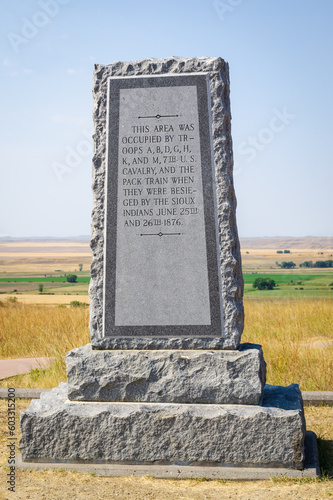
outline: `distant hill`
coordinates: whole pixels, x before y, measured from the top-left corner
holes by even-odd
[[[281,250],[288,249],[333,249],[333,237],[314,237],[308,236],[306,237],[256,237],[240,238],[241,248],[244,249],[277,249]]]
[[[90,243],[90,236],[86,235],[79,235],[81,236],[65,237],[16,237],[4,236],[0,237],[0,243],[5,243],[38,242],[71,242]]]
[[[288,249],[333,249],[333,237],[316,237],[309,236],[305,237],[241,237],[240,241],[242,249],[277,249],[281,250]],[[5,236],[0,238],[0,243],[20,243],[31,242],[42,243],[69,242],[86,243],[88,246],[90,241],[90,236],[86,235],[81,236],[65,237],[9,237]]]

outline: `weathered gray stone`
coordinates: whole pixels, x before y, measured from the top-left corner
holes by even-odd
[[[94,350],[101,350],[105,349],[114,350],[152,350],[165,349],[169,350],[176,349],[184,349],[225,350],[234,350],[235,348],[231,347],[228,339],[221,337],[154,337],[105,337],[91,343]]]
[[[190,479],[207,478],[215,480],[219,479],[244,481],[257,480],[269,480],[273,477],[296,478],[317,478],[321,476],[318,454],[317,437],[315,433],[307,431],[304,442],[305,454],[304,466],[301,470],[282,467],[245,467],[223,466],[218,467],[214,466],[147,465],[111,464],[106,463],[102,464],[85,462],[81,463],[77,463],[51,460],[40,462],[23,462],[21,454],[18,454],[15,459],[15,468],[23,470],[43,470],[48,469],[54,470],[61,469],[100,476],[111,477],[134,477],[148,475],[161,479]],[[9,468],[9,464],[4,466]]]
[[[110,338],[103,337],[103,302],[105,226],[106,160],[106,146],[107,82],[110,77],[121,77],[147,75],[176,75],[186,73],[209,73],[211,101],[213,145],[216,176],[221,278],[223,301],[223,334],[217,342],[213,337],[206,339],[207,345],[203,348],[213,348],[213,344],[219,344],[214,348],[233,349],[238,348],[243,327],[243,314],[242,295],[243,285],[239,244],[235,216],[236,202],[234,192],[232,174],[232,145],[230,129],[230,113],[228,65],[220,58],[170,58],[162,60],[149,59],[131,63],[115,63],[108,66],[96,65],[94,77],[94,97],[95,149],[93,179],[94,207],[92,217],[92,233],[91,246],[93,254],[90,289],[90,328],[92,347],[101,349],[118,348],[125,343],[130,349],[135,341],[129,339]],[[198,341],[191,342],[191,333],[189,329],[181,334],[184,338],[177,341],[177,331],[171,335],[171,339],[157,338],[163,336],[155,326],[155,335],[148,325],[140,330],[140,337],[153,337],[148,342],[151,349],[193,349]]]
[[[266,386],[264,392],[264,406],[198,404],[191,405],[160,403],[108,403],[72,402],[68,400],[66,384],[60,384],[59,388],[42,394],[40,400],[33,400],[28,410],[22,413],[20,422],[22,435],[20,445],[23,461],[40,462],[51,460],[78,462],[156,464],[249,466],[302,468],[304,463],[304,447],[305,425],[301,395],[297,385],[293,385],[286,388]]]
[[[260,403],[263,388],[265,384],[265,364],[260,345],[243,344],[241,351],[204,351],[200,350],[174,351],[165,350],[153,351],[93,351],[89,345],[69,351],[66,358],[68,387],[68,396],[70,400],[83,401],[94,401],[190,403],[239,404],[256,405]]]

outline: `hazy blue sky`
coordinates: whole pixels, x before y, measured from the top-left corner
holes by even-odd
[[[0,235],[21,236],[64,236],[90,234],[92,131],[92,76],[94,63],[107,64],[118,60],[127,61],[148,57],[187,56],[220,56],[230,63],[232,126],[235,162],[235,183],[238,206],[237,216],[240,236],[308,235],[331,236],[332,230],[333,64],[333,2],[329,0],[207,0],[0,0],[1,66],[1,166]],[[59,176],[59,165],[65,165],[68,171]]]

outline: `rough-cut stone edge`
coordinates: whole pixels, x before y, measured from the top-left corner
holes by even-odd
[[[306,406],[333,406],[333,392],[331,391],[316,392],[310,391],[302,391],[303,405]],[[39,399],[42,392],[48,392],[52,389],[39,388],[41,389],[33,389],[17,388],[15,394],[15,399]],[[8,388],[0,388],[0,399],[8,399]],[[311,392],[311,395],[308,395],[308,392]]]
[[[92,348],[95,350],[102,350],[106,349],[113,350],[156,350],[160,349],[189,350],[195,349],[210,350],[233,350],[233,348],[227,340],[221,337],[220,338],[212,337],[179,337],[175,338],[171,337],[106,337],[96,340],[91,339],[93,343]]]
[[[305,461],[303,470],[280,468],[265,468],[253,467],[249,468],[237,467],[213,467],[161,465],[136,465],[98,464],[86,463],[82,464],[67,462],[56,462],[50,461],[41,463],[31,462],[23,462],[21,454],[16,456],[15,466],[21,470],[29,470],[62,469],[108,477],[116,477],[129,476],[136,477],[143,476],[148,474],[153,477],[163,479],[172,479],[203,478],[216,479],[243,480],[265,480],[277,477],[299,478],[304,477],[316,478],[321,476],[318,453],[317,440],[316,434],[311,431],[307,431],[305,439]]]
[[[92,350],[91,344],[74,349],[67,353],[66,360],[68,388],[68,399],[72,401],[129,402],[139,402],[225,404],[256,405],[260,404],[266,380],[266,368],[261,345],[243,343],[238,350],[165,350],[124,350],[120,351],[108,350]],[[183,364],[179,365],[179,360],[185,358],[186,370]]]
[[[91,245],[92,253],[91,278],[89,290],[90,300],[90,331],[92,344],[97,348],[103,349],[108,348],[137,348],[113,342],[103,338],[103,273],[104,257],[103,253],[104,237],[104,217],[106,154],[106,127],[107,79],[112,76],[129,76],[189,73],[196,72],[209,72],[212,103],[213,141],[216,176],[220,255],[224,322],[224,340],[218,339],[214,347],[212,338],[204,348],[238,349],[244,324],[244,314],[242,298],[243,292],[243,282],[240,249],[236,221],[236,201],[233,182],[233,162],[231,128],[231,118],[229,94],[229,72],[228,65],[223,59],[206,57],[194,58],[171,57],[164,59],[149,59],[133,62],[116,62],[107,66],[95,65],[93,84],[94,103],[93,107],[95,152],[93,160],[93,200]],[[168,339],[167,349],[197,348],[201,341],[197,339]],[[153,349],[166,348],[162,339],[151,338],[147,344]]]
[[[239,467],[284,467],[303,470],[304,466],[304,440],[306,432],[301,393],[296,383],[286,387],[266,385],[264,392],[264,401],[262,406],[227,405],[192,405],[153,403],[106,403],[70,402],[67,398],[67,384],[61,383],[58,388],[53,389],[50,393],[43,393],[40,400],[33,400],[29,408],[20,415],[21,436],[20,447],[24,460],[34,462],[63,461],[83,463],[133,464],[133,459],[137,465],[177,465],[214,466],[231,465]],[[244,443],[241,451],[230,454],[230,441],[224,451],[217,448],[217,443],[212,443],[212,450],[198,448],[198,455],[193,455],[194,437],[186,426],[187,439],[183,435],[186,455],[189,451],[191,456],[184,458],[184,450],[178,448],[172,428],[176,425],[178,434],[189,419],[201,429],[196,446],[212,432],[221,440],[218,429],[223,424],[220,419],[226,418],[232,426],[237,425],[238,431],[229,428],[229,434],[223,438],[233,440],[234,432],[238,433],[238,440],[243,435],[245,441],[252,438],[257,445],[244,456]],[[139,426],[142,432],[132,436],[134,441],[130,437],[127,450],[119,450],[114,454],[108,443],[116,434],[121,438],[121,426],[128,425],[126,432],[133,433],[132,425],[138,415],[140,419]],[[165,450],[160,442],[156,443],[159,456],[151,462],[152,450],[144,433],[144,428],[149,429],[149,433],[166,431],[165,444],[171,449]],[[276,434],[289,434],[292,428],[293,435],[284,437],[284,449],[276,450],[274,443]],[[145,448],[145,456],[138,456],[138,446],[142,438]],[[106,430],[105,425],[110,426],[113,420],[111,435],[100,438]],[[201,434],[209,423],[209,429],[205,437]],[[265,445],[265,449],[258,447],[257,439]],[[95,435],[96,441],[91,441],[91,435]],[[124,458],[133,453],[132,458]],[[218,459],[224,455],[224,460]]]
[[[303,405],[306,406],[333,406],[333,391],[313,392],[311,390],[311,396],[308,396],[308,391],[302,391]],[[39,388],[41,389],[33,389],[17,388],[15,394],[15,399],[39,399],[42,392],[48,392],[52,389]],[[0,399],[8,399],[8,388],[0,388]]]

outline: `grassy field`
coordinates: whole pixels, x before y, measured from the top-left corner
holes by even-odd
[[[0,283],[39,283],[43,284],[48,283],[46,284],[53,283],[66,283],[66,276],[50,276],[48,277],[22,277],[4,278],[0,278]],[[91,277],[87,276],[80,276],[78,272],[76,272],[77,276],[77,283],[89,283]]]
[[[88,295],[88,289],[90,280],[90,276],[86,273],[74,272],[77,276],[77,281],[74,283],[67,282],[66,276],[62,275],[40,276],[19,276],[13,275],[4,277],[0,277],[0,298],[1,300],[1,295],[14,294],[18,296],[36,295],[37,292],[40,295]],[[39,285],[43,285],[43,291],[39,293]],[[41,301],[37,300],[37,304]]]
[[[15,294],[24,303],[58,304],[71,302],[65,296],[74,295],[84,296],[88,294],[90,259],[89,242],[75,241],[30,241],[0,242],[0,297],[9,294]],[[250,298],[333,298],[333,269],[299,268],[301,263],[307,260],[315,261],[332,259],[333,251],[331,238],[322,239],[304,238],[293,248],[293,239],[278,240],[274,239],[263,239],[265,245],[261,248],[253,248],[253,242],[246,240],[242,252],[242,262],[245,285],[244,296]],[[260,276],[269,277],[275,280],[278,285],[274,290],[255,290],[252,286],[254,279]],[[297,268],[292,270],[282,270],[276,264],[284,260],[296,262]],[[77,274],[79,281],[75,284],[67,283],[64,275],[69,273]],[[289,254],[278,254],[282,244],[287,248],[291,247]],[[39,283],[44,286],[43,295],[49,295],[48,299],[37,293]],[[80,262],[83,266],[83,272],[78,271]],[[300,244],[309,246],[301,249]],[[269,243],[277,247],[268,247]]]
[[[328,390],[332,388],[332,314],[333,272],[329,269],[304,269],[282,270],[275,265],[275,260],[292,260],[298,263],[308,260],[329,259],[333,251],[329,248],[292,248],[290,254],[278,254],[275,248],[250,248],[242,251],[245,288],[245,329],[242,340],[262,344],[268,367],[268,382],[283,385],[299,381],[302,390]],[[66,379],[63,357],[68,350],[89,342],[87,308],[72,309],[67,306],[74,300],[89,303],[88,295],[90,253],[88,243],[76,242],[20,242],[0,243],[0,293],[0,301],[3,305],[0,309],[0,354],[1,358],[23,356],[51,356],[56,358],[56,364],[45,372],[21,376],[17,379],[1,383],[15,383],[16,387],[51,387]],[[252,285],[258,276],[271,277],[279,285],[273,290],[255,290]],[[78,282],[74,284],[65,282],[65,274],[70,272],[78,275]],[[311,239],[306,241],[314,247],[319,245]],[[38,293],[38,284],[43,284],[43,293]],[[82,272],[77,271],[80,263],[84,264]],[[17,303],[7,301],[8,298],[17,298]]]
[[[291,261],[295,262],[296,266],[295,272],[300,272],[300,264],[306,261],[311,261],[315,262],[319,260],[327,260],[332,259],[333,251],[333,238],[327,238],[323,240],[312,238],[304,238],[300,245],[296,243],[296,239],[285,240],[282,247],[278,239],[268,238],[263,239],[257,239],[259,246],[256,246],[255,239],[250,246],[248,239],[242,240],[242,267],[244,272],[249,272],[256,271],[265,272],[278,271],[277,261],[280,265],[282,261]],[[276,253],[279,251],[284,251],[284,249],[289,249],[290,253],[284,254]],[[312,271],[316,273],[318,269],[312,267]]]
[[[263,273],[253,272],[250,274],[244,272],[244,296],[248,298],[329,298],[333,298],[333,271],[328,269],[324,272],[315,274],[312,271],[308,272],[296,272],[292,273],[288,272],[282,273]],[[258,290],[253,287],[253,283],[258,277],[266,278],[270,278],[274,280],[277,286],[272,290]]]
[[[69,305],[74,300],[78,300],[85,303],[89,304],[89,299],[88,295],[84,294],[49,294],[44,293],[40,294],[16,294],[13,296],[8,297],[0,296],[0,302],[5,303],[6,305],[6,301],[13,298],[17,300],[19,304],[29,304],[33,305],[56,306]]]
[[[55,306],[45,306],[33,304],[24,304],[7,300],[0,308],[0,358],[38,357],[42,351],[44,356],[56,358],[53,364],[48,370],[32,370],[29,374],[23,375],[0,381],[0,386],[29,387],[43,387],[48,388],[57,386],[60,381],[66,381],[66,371],[64,357],[69,350],[86,344],[90,341],[88,328],[89,316],[89,308],[81,307],[69,307],[65,305]]]
[[[294,382],[299,384],[302,390],[332,390],[333,386],[333,312],[331,300],[318,299],[280,300],[265,300],[261,299],[251,300],[245,299],[245,329],[241,341],[262,344],[267,367],[267,383],[281,385],[288,385]]]
[[[81,274],[74,271],[79,269],[79,264],[83,264],[83,273],[90,271],[91,254],[88,241],[14,241],[4,242],[0,240],[0,278],[13,277],[18,277],[39,276],[69,273]]]
[[[256,272],[244,273],[244,296],[250,298],[333,298],[333,271],[328,269],[320,273],[314,273],[312,269],[305,272],[272,272],[262,273]],[[21,295],[36,295],[39,284],[43,285],[43,294],[58,295],[87,295],[90,280],[90,276],[85,273],[76,272],[77,276],[77,283],[67,283],[65,275],[39,276],[27,276],[13,275],[4,277],[0,277],[0,295],[10,294]],[[258,277],[269,278],[275,280],[276,286],[273,290],[258,290],[253,288],[253,283]]]
[[[56,359],[49,369],[39,370],[0,381],[0,387],[51,388],[66,380],[65,353],[90,341],[88,328],[89,307],[69,307],[70,301],[88,302],[88,290],[90,255],[88,245],[75,242],[25,243],[0,245],[0,292],[5,292],[0,295],[0,358],[47,356]],[[332,249],[299,248],[286,255],[276,254],[276,249],[250,247],[242,252],[245,287],[245,328],[242,341],[262,344],[267,365],[267,383],[282,385],[298,382],[302,390],[333,390],[333,370],[332,293],[333,273],[328,269],[299,269],[283,271],[276,266],[276,261],[291,260],[299,264],[306,260],[325,260],[331,258]],[[319,438],[320,461],[325,474],[323,480],[278,480],[253,482],[213,481],[182,481],[156,480],[152,478],[102,478],[60,471],[29,472],[17,471],[17,498],[69,498],[165,499],[208,499],[215,500],[227,498],[270,500],[287,498],[309,500],[333,497],[333,482],[329,479],[333,474],[333,409],[328,407],[307,407],[306,412],[307,428],[316,432]],[[0,401],[0,465],[6,461],[6,401]],[[276,281],[278,289],[270,291],[255,291],[251,285],[257,276],[270,277]],[[9,498],[5,489],[5,470],[0,469],[0,498]],[[63,283],[65,273],[75,273],[80,277],[77,284]],[[17,414],[29,406],[29,401],[17,400]],[[44,286],[43,293],[38,293],[39,282]],[[83,263],[83,273],[77,271],[79,263]]]
[[[245,300],[245,330],[241,341],[262,344],[266,360],[268,373],[267,382],[271,384],[286,385],[294,382],[299,383],[302,390],[331,390],[333,386],[333,362],[332,302],[328,300],[258,300]],[[3,301],[0,310],[0,358],[46,356],[55,357],[56,361],[48,370],[35,370],[30,374],[17,376],[0,382],[1,387],[13,386],[18,387],[53,387],[66,380],[65,364],[63,358],[66,352],[89,342],[88,322],[89,318],[88,308],[81,307],[73,308],[66,306],[59,307]]]

